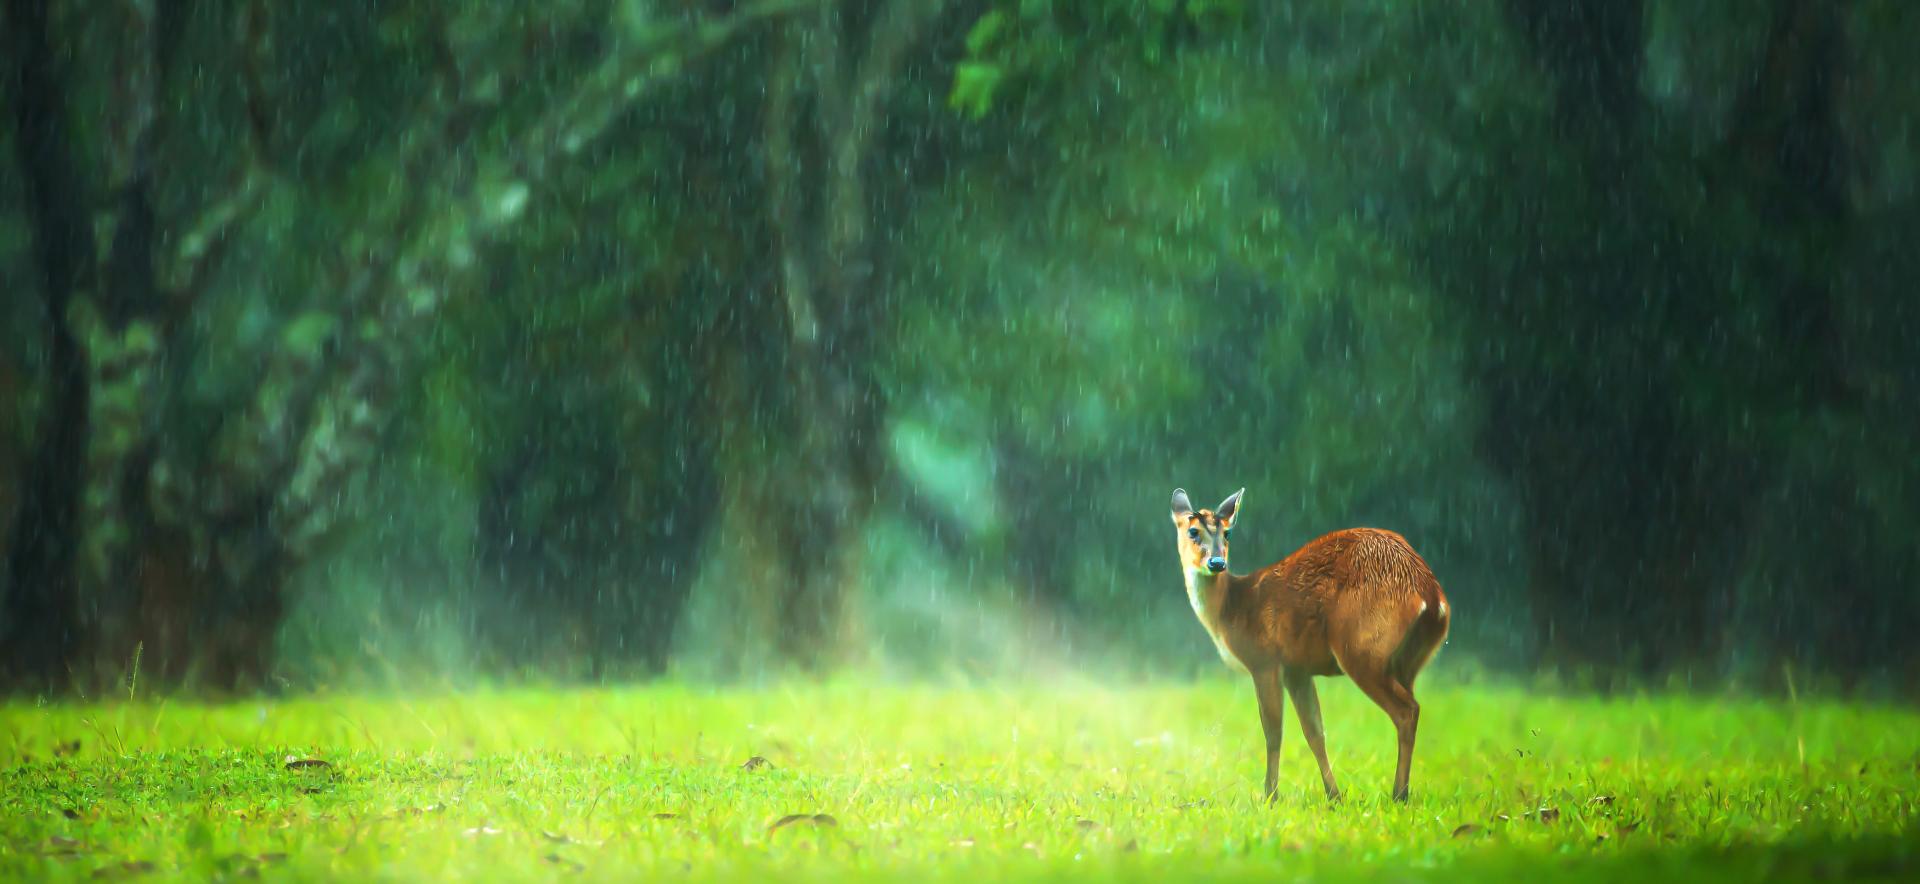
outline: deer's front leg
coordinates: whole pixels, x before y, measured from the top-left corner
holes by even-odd
[[[1281,747],[1284,706],[1284,695],[1277,670],[1264,670],[1252,672],[1265,739],[1266,751],[1266,768],[1262,795],[1270,802],[1275,800],[1277,791],[1278,760]]]
[[[1326,794],[1329,800],[1338,801],[1341,795],[1326,752],[1322,719],[1316,688],[1311,676],[1304,673],[1282,673],[1282,683],[1291,697],[1307,744],[1319,765]]]

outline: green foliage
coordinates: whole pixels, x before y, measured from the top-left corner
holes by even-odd
[[[1911,875],[1917,861],[1909,836],[1920,782],[1911,760],[1914,713],[1801,701],[1793,705],[1650,696],[1598,702],[1484,686],[1428,689],[1409,805],[1385,800],[1393,763],[1392,730],[1377,709],[1337,680],[1323,693],[1331,758],[1349,797],[1329,807],[1291,721],[1277,805],[1256,800],[1261,734],[1238,679],[1175,687],[1076,683],[1016,688],[884,688],[848,682],[709,693],[667,683],[640,690],[324,698],[211,705],[171,703],[0,706],[0,841],[0,876],[58,881],[136,866],[179,878],[532,878],[573,870],[598,878],[893,880],[1188,879],[1478,880],[1589,877],[1595,880],[1734,880]]]
[[[1919,165],[1913,142],[1915,19],[1901,0],[1836,5],[1667,0],[1583,6],[1608,17],[1644,8],[1644,40],[1609,52],[1528,32],[1512,3],[1190,0],[1001,0],[967,5],[963,33],[906,46],[871,133],[836,142],[821,76],[797,82],[785,141],[765,89],[791,8],[744,27],[710,60],[666,38],[704,3],[473,3],[353,1],[273,7],[256,82],[233,7],[188,9],[152,162],[155,247],[194,242],[226,251],[196,291],[164,292],[113,329],[83,300],[70,318],[98,375],[90,442],[100,486],[171,526],[199,506],[185,586],[283,540],[344,531],[323,553],[300,542],[277,672],[295,685],[335,685],[362,669],[600,674],[656,669],[673,634],[691,671],[751,676],[773,666],[789,574],[766,566],[803,535],[750,504],[716,516],[714,500],[750,500],[770,473],[805,499],[812,468],[788,448],[796,350],[782,299],[782,258],[817,263],[816,290],[857,280],[843,330],[855,385],[877,377],[881,463],[858,481],[874,516],[818,559],[858,558],[853,657],[920,674],[1098,663],[1131,671],[1212,665],[1180,594],[1161,507],[1174,484],[1210,497],[1250,488],[1235,570],[1266,564],[1324,530],[1364,523],[1399,529],[1430,559],[1460,606],[1455,652],[1510,664],[1586,641],[1585,667],[1770,681],[1782,661],[1910,683],[1920,427],[1914,419]],[[129,11],[60,2],[52,47],[66,61],[75,159],[92,183],[70,201],[108,218],[125,201]],[[0,303],[0,526],[46,409],[44,317],[29,298]],[[1839,63],[1802,118],[1785,89],[1747,113],[1779,9],[1840,10]],[[0,126],[0,291],[31,292],[38,276],[9,116]],[[214,238],[194,221],[257,159],[266,182],[257,212]],[[1780,166],[1806,145],[1769,134],[1780,121],[1841,135],[1834,183]],[[1562,87],[1609,65],[1637,82],[1620,119],[1603,119]],[[855,49],[886,23],[887,4],[842,4],[849,84],[887,64]],[[151,577],[122,521],[102,519],[92,551]],[[773,158],[796,170],[792,231],[771,220]],[[252,577],[198,595],[207,611],[246,608]],[[872,230],[837,266],[840,221]],[[848,147],[861,187],[834,180]]]
[[[1245,17],[1246,0],[1149,0],[999,0],[971,24],[965,39],[966,57],[956,65],[948,105],[975,120],[988,114],[1005,89],[1012,85],[1051,84],[1085,69],[1087,53],[1127,53],[1149,62],[1159,62],[1188,40],[1225,33]]]

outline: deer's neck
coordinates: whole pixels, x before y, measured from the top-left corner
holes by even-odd
[[[1236,668],[1245,668],[1230,649],[1225,636],[1222,614],[1233,577],[1225,571],[1215,574],[1188,568],[1185,572],[1186,587],[1190,603],[1196,616],[1214,643],[1223,661]]]

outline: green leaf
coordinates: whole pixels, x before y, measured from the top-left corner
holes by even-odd
[[[970,55],[978,55],[988,48],[1005,28],[1008,16],[1002,11],[997,9],[988,12],[980,18],[970,30],[966,39],[966,46]]]
[[[332,336],[337,323],[332,315],[318,311],[308,311],[286,325],[282,333],[283,346],[306,359],[316,358],[325,344]]]
[[[953,86],[948,99],[950,107],[960,111],[973,119],[979,119],[990,110],[994,93],[1004,76],[1004,72],[998,64],[978,62],[963,62],[956,67]]]

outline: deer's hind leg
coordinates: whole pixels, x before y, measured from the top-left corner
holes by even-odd
[[[1397,801],[1406,801],[1420,708],[1409,687],[1396,677],[1395,657],[1422,613],[1415,598],[1414,605],[1366,612],[1366,616],[1347,619],[1356,626],[1332,641],[1334,654],[1341,667],[1358,687],[1386,712],[1396,729],[1398,751],[1392,798]]]

